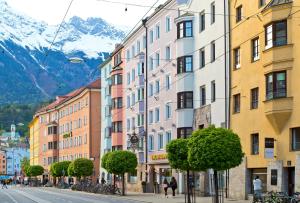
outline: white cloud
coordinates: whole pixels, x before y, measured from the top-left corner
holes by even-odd
[[[149,8],[145,8],[132,6],[127,6],[127,10],[125,13],[125,5],[119,4],[108,3],[95,0],[74,0],[71,8],[68,14],[67,19],[71,18],[73,16],[78,16],[84,19],[91,17],[100,17],[113,24],[131,27],[135,25],[140,18],[147,12]],[[14,8],[38,20],[42,20],[52,25],[59,24],[63,17],[70,2],[70,0],[7,0],[8,4]],[[157,0],[110,0],[113,1],[119,1],[119,2],[139,4],[148,6],[153,4]],[[160,0],[160,3],[166,1],[164,0]]]

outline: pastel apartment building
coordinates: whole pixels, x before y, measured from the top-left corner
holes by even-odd
[[[28,137],[30,138],[29,141],[30,147],[29,151],[30,155],[30,164],[33,165],[37,165],[40,163],[39,160],[39,149],[40,145],[39,140],[39,133],[40,129],[39,124],[39,119],[36,117],[30,122],[29,127],[29,132],[30,136]]]
[[[300,191],[300,124],[299,113],[300,109],[299,81],[298,77],[300,73],[299,64],[300,40],[298,36],[300,20],[299,8],[300,0],[276,0],[266,1],[230,0],[231,25],[233,29],[231,33],[231,45],[232,49],[231,56],[231,128],[240,136],[243,149],[246,155],[243,164],[232,171],[231,185],[230,189],[232,196],[242,199],[247,198],[249,193],[253,193],[252,181],[258,175],[263,183],[263,191],[281,191],[290,194],[296,191]]]
[[[34,119],[39,118],[39,164],[45,168],[44,178],[47,178],[51,164],[60,161],[72,161],[78,158],[86,158],[92,160],[94,164],[94,172],[92,176],[94,182],[99,176],[100,153],[101,121],[100,100],[101,96],[100,89],[101,81],[98,79],[88,85],[78,89],[66,95],[57,97],[56,101],[36,112]]]
[[[6,167],[6,152],[4,151],[0,151],[0,174],[5,174],[5,175],[7,174]]]
[[[111,91],[112,87],[111,78],[110,74],[112,69],[112,61],[110,56],[107,60],[100,65],[101,79],[101,85],[102,89],[101,94],[102,101],[101,102],[101,145],[100,149],[101,153],[100,152],[101,157],[108,152],[112,151],[112,121],[111,114],[112,108]],[[101,173],[100,176],[104,178],[107,182],[111,182],[111,175],[104,169],[102,168],[100,169]],[[100,167],[101,167],[101,163],[100,162]]]

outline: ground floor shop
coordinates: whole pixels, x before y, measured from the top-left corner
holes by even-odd
[[[238,167],[230,170],[230,182],[229,193],[232,198],[239,199],[248,199],[248,195],[253,193],[253,181],[257,176],[262,182],[262,188],[263,192],[274,191],[287,192],[290,196],[295,192],[300,192],[300,153],[295,155],[296,158],[294,162],[288,161],[288,162],[281,160],[272,160],[268,161],[268,165],[266,167],[252,168],[247,168],[247,159],[245,158],[242,164]]]

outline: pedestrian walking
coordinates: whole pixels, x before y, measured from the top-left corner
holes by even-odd
[[[172,190],[172,194],[173,198],[175,195],[175,191],[177,188],[177,182],[175,178],[173,177],[172,177],[170,182],[170,186]]]
[[[252,202],[262,201],[262,182],[257,175],[256,177],[253,181],[254,193],[254,201]]]
[[[168,190],[169,184],[166,178],[165,178],[163,182],[163,186],[165,193],[165,197],[168,198]]]
[[[103,186],[106,182],[103,176],[101,179],[101,183]]]
[[[2,180],[2,189],[6,188],[7,189],[8,189],[7,185],[6,180]]]

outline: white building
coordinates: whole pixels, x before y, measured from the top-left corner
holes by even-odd
[[[217,127],[228,127],[229,96],[229,49],[228,8],[227,1],[207,0],[203,1],[195,0],[177,0],[179,5],[180,15],[176,20],[177,26],[177,37],[176,46],[178,67],[176,87],[178,97],[177,122],[181,137],[189,136],[192,130],[195,130],[208,127],[210,125],[214,125]],[[199,178],[198,188],[200,193],[208,195],[211,191],[209,176],[201,174]]]

